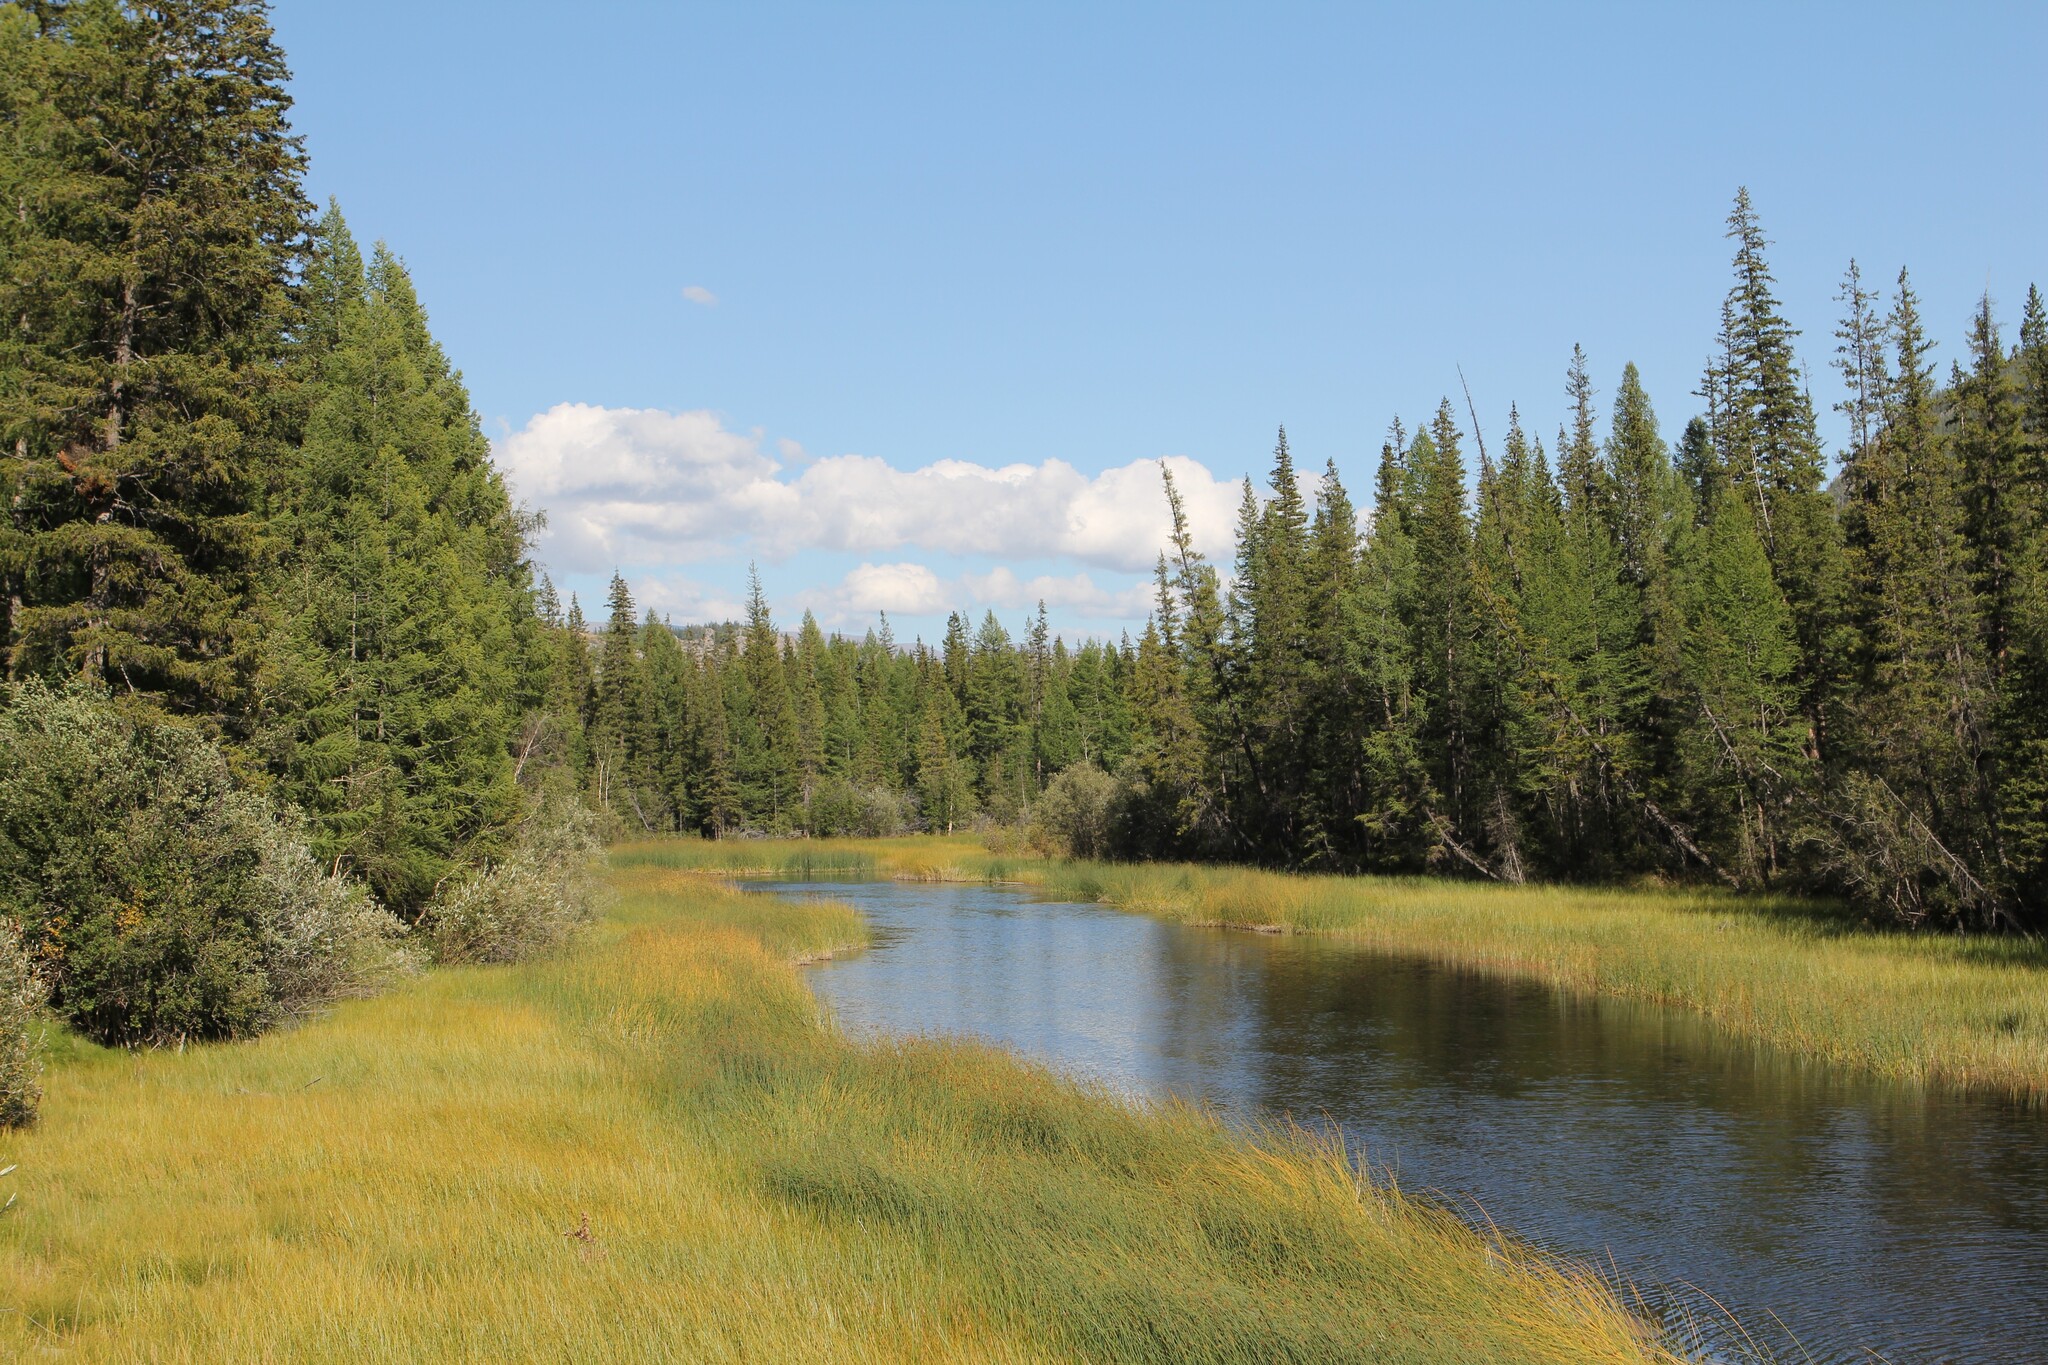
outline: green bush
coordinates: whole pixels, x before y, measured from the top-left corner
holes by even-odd
[[[1091,763],[1084,762],[1065,768],[1051,780],[1033,811],[1028,842],[1041,853],[1085,859],[1108,857],[1116,850],[1122,795],[1117,780]]]
[[[314,862],[299,834],[260,797],[238,786],[220,749],[194,730],[124,709],[86,689],[55,690],[33,681],[11,689],[0,712],[0,748],[10,760],[0,779],[0,913],[12,920],[49,983],[55,1009],[88,1036],[113,1045],[245,1036],[332,998],[365,990],[406,965],[397,924],[361,892]]]
[[[819,782],[810,800],[806,822],[807,831],[814,837],[887,837],[902,834],[907,824],[903,798],[885,787],[859,787],[840,778],[827,778]]]
[[[410,944],[405,926],[379,904],[366,885],[318,862],[311,854],[301,818],[294,816],[261,819],[254,827],[258,860],[249,888],[259,936],[260,958],[271,1002],[265,1023],[306,1015],[337,1000],[368,995],[419,968],[423,952]]]
[[[41,1093],[39,1082],[41,1029],[39,1015],[47,994],[47,987],[24,950],[20,930],[12,921],[0,917],[0,1127],[23,1127],[35,1121]]]
[[[482,869],[445,889],[427,908],[435,956],[443,962],[488,963],[517,961],[553,950],[595,917],[597,886],[594,871],[603,846],[597,817],[570,791],[545,789],[533,797],[534,804],[519,825],[511,855],[502,862]]]

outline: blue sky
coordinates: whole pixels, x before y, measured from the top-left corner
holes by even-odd
[[[1111,633],[1142,621],[1141,581],[1163,517],[1150,462],[1171,456],[1213,548],[1224,549],[1234,480],[1265,471],[1278,423],[1306,467],[1333,458],[1354,493],[1366,493],[1389,419],[1423,420],[1465,372],[1490,433],[1514,402],[1538,432],[1556,430],[1570,347],[1584,344],[1604,398],[1628,359],[1640,365],[1669,436],[1687,419],[1728,276],[1722,222],[1737,184],[1748,184],[1776,246],[1772,259],[1822,407],[1832,402],[1833,294],[1850,255],[1885,283],[1907,264],[1947,360],[1984,289],[2014,324],[2030,279],[2048,285],[2048,122],[2041,97],[2048,6],[1139,5],[419,4],[277,0],[316,196],[338,196],[356,231],[403,254],[520,494],[551,514],[541,557],[589,602],[616,565],[646,601],[684,621],[730,610],[756,560],[777,611],[859,629],[886,605],[902,636],[934,633],[948,603],[1018,623],[1039,594],[1068,633]]]

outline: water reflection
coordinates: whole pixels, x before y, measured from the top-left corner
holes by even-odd
[[[1626,1002],[1586,1000],[1350,949],[1337,942],[1185,928],[1095,907],[1036,902],[1001,888],[852,883],[830,891],[859,905],[880,931],[874,951],[817,968],[810,980],[850,1031],[973,1033],[1129,1092],[1186,1097],[1243,1116],[1265,1111],[1338,1126],[1352,1149],[1405,1184],[1480,1203],[1498,1224],[1564,1252],[1612,1259],[1639,1286],[1697,1284],[1731,1307],[1750,1330],[1785,1347],[1788,1330],[1816,1360],[2048,1361],[2048,1117],[1988,1102],[1877,1084],[1738,1044],[1691,1015]]]

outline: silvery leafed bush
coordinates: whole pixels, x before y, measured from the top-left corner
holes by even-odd
[[[0,1127],[22,1127],[34,1122],[40,1099],[40,1014],[47,992],[46,985],[25,952],[19,930],[12,921],[0,917]]]
[[[1049,782],[1034,810],[1029,841],[1042,852],[1085,859],[1107,857],[1114,850],[1121,792],[1117,780],[1091,763],[1083,762],[1064,769]]]
[[[443,891],[427,909],[435,957],[449,963],[497,963],[517,961],[552,950],[593,919],[596,912],[595,863],[603,848],[596,818],[572,792],[548,790],[536,795],[533,806],[521,821],[509,857],[476,871]]]
[[[238,783],[219,747],[195,730],[81,687],[59,690],[29,681],[0,695],[0,841],[0,906],[49,984],[53,1009],[85,1034],[103,1043],[127,1045],[245,1036],[344,996],[365,993],[411,965],[401,926],[363,891],[313,859],[292,818]]]

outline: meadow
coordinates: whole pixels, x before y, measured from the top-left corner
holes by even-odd
[[[1582,994],[1624,996],[1696,1011],[1744,1038],[1907,1084],[1941,1085],[1999,1094],[2037,1105],[2048,1097],[2048,944],[2039,939],[1913,933],[1868,927],[1821,903],[1701,888],[1509,886],[1442,879],[1321,876],[1181,864],[1108,864],[993,853],[972,839],[660,841],[621,846],[613,855],[620,864],[718,872],[1015,881],[1060,898],[1106,904],[1175,921],[1339,936],[1372,950],[1420,956],[1455,966],[1532,980]]]
[[[39,1127],[0,1137],[0,1196],[0,1348],[12,1358],[175,1361],[703,1360],[1645,1361],[1667,1359],[1599,1282],[1476,1233],[1436,1207],[1360,1178],[1342,1153],[1284,1129],[1243,1136],[1190,1109],[1135,1107],[979,1045],[932,1041],[854,1046],[823,1017],[793,963],[861,946],[863,923],[843,904],[780,901],[662,864],[695,849],[621,850],[606,918],[561,956],[525,965],[434,969],[381,996],[248,1042],[127,1053],[57,1038]],[[804,856],[912,875],[964,874],[964,846],[804,849]]]

